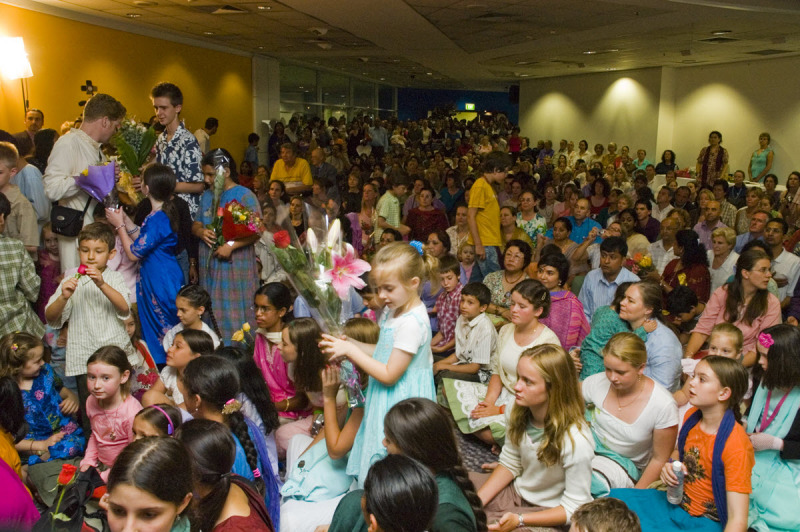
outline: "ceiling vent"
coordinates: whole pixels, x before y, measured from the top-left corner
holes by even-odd
[[[210,14],[217,15],[244,14],[249,12],[244,9],[235,6],[227,5],[221,5],[223,6],[215,5],[209,5],[207,6],[193,6],[192,9],[198,11]]]
[[[782,54],[791,52],[788,50],[768,49],[759,50],[747,52],[748,54],[762,56],[766,56]]]
[[[503,23],[512,21],[512,16],[500,13],[490,13],[492,12],[475,17],[473,20],[484,22]]]
[[[717,36],[719,37],[715,37],[704,39],[700,39],[700,42],[708,43],[713,44],[722,44],[734,42],[738,41],[738,39],[727,37]]]

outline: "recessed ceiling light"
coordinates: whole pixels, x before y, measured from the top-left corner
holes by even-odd
[[[584,53],[582,54],[587,55],[593,55],[597,53],[596,51],[592,50],[587,50],[582,52]]]
[[[383,77],[380,78],[381,81],[385,81],[385,78]]]
[[[260,5],[259,7],[258,5],[258,10],[270,10],[273,9],[269,6],[266,6]]]
[[[517,61],[516,64],[519,65],[526,65],[530,63],[529,61]]]
[[[530,75],[528,74],[520,74],[520,77],[527,77]]]
[[[619,52],[619,49],[613,48],[614,49],[609,49],[608,52]]]
[[[143,7],[151,7],[156,6],[159,4],[158,3],[154,1],[144,0],[137,0],[133,2],[136,6]]]
[[[366,76],[369,74],[365,72],[362,72],[363,77],[364,76]]]
[[[140,18],[141,16],[141,14],[135,13],[128,13],[127,12],[126,17],[131,18]]]
[[[712,35],[724,35],[732,33],[732,31],[730,30],[718,30],[712,32]]]
[[[431,72],[426,72],[427,75],[431,76],[434,74]]]
[[[207,36],[211,36],[215,34],[214,32],[210,31],[204,31],[203,34]]]

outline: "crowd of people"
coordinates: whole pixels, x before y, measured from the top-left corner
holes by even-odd
[[[669,149],[655,165],[644,149],[580,141],[531,141],[502,115],[461,121],[445,116],[410,122],[359,116],[351,120],[294,117],[264,140],[251,133],[240,166],[229,149],[210,149],[220,121],[210,117],[193,135],[180,118],[184,96],[175,84],[161,83],[150,92],[158,135],[150,158],[132,184],[146,198],[134,206],[97,201],[75,182],[77,175],[114,155],[108,145],[127,113],[111,95],[97,94],[86,103],[82,119],[61,136],[44,128],[44,113],[28,110],[25,132],[0,135],[0,477],[7,503],[0,511],[0,525],[28,529],[56,502],[59,474],[67,464],[83,474],[96,470],[106,487],[98,499],[113,532],[135,529],[143,523],[158,531],[547,530],[798,530],[800,435],[800,172],[791,172],[780,192],[768,133],[762,133],[747,170],[731,170],[720,132],[712,131],[690,170]],[[297,292],[274,249],[288,234],[297,247],[321,241],[337,219],[345,241],[371,266],[364,288],[351,289],[342,310],[343,336],[328,335],[314,302]],[[259,219],[259,230],[221,238],[218,207],[233,203]],[[496,455],[481,471],[468,471],[459,448],[466,438]],[[345,360],[357,369],[364,400],[346,394],[339,368]]]

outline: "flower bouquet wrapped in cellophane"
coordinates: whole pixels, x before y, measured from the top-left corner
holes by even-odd
[[[133,178],[140,176],[140,168],[145,164],[156,141],[157,134],[153,128],[144,126],[132,118],[127,118],[121,122],[120,128],[110,140],[116,150],[121,167],[120,178],[116,185],[122,201],[131,205],[137,205],[144,197],[133,185]]]
[[[357,258],[351,244],[342,242],[340,221],[336,219],[327,226],[327,216],[323,221],[323,227],[307,229],[305,245],[301,245],[288,217],[279,224],[285,229],[274,233],[272,250],[277,259],[288,274],[292,285],[314,311],[322,329],[331,335],[340,336],[343,324],[341,319],[343,305],[349,305],[351,287],[357,289],[366,286],[360,276],[371,269],[369,263]],[[351,407],[363,405],[364,397],[358,373],[350,361],[345,360],[340,366],[340,376],[348,396],[348,402]]]

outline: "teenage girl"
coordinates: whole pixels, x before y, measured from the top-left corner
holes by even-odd
[[[135,441],[148,437],[173,437],[176,429],[182,424],[182,410],[172,405],[165,404],[154,405],[148,406],[139,411],[134,418],[132,429]]]
[[[187,329],[176,334],[172,344],[167,352],[166,365],[161,372],[160,378],[142,398],[142,405],[147,406],[160,403],[172,404],[185,410],[184,398],[179,388],[178,383],[188,363],[192,360],[203,355],[209,355],[214,351],[213,339],[204,330]]]
[[[430,343],[432,337],[429,318],[426,309],[419,296],[421,284],[425,277],[435,273],[439,261],[424,252],[421,256],[414,247],[404,243],[392,243],[379,250],[373,261],[372,277],[377,287],[379,299],[387,306],[380,321],[381,332],[377,345],[364,344],[350,339],[343,340],[325,334],[320,345],[334,360],[345,356],[370,376],[370,381],[365,408],[365,418],[361,425],[348,462],[347,473],[358,477],[361,486],[376,455],[385,453],[382,443],[384,435],[383,420],[389,409],[401,400],[412,397],[421,397],[433,400],[436,396],[432,370],[433,360]]]
[[[31,465],[56,459],[67,459],[82,455],[86,446],[84,432],[72,417],[78,410],[78,398],[73,392],[60,385],[51,366],[43,361],[44,349],[42,341],[27,333],[18,332],[5,335],[0,341],[0,376],[7,376],[13,378],[22,393],[22,398],[25,411],[25,420],[28,425],[26,437],[16,444],[16,449],[26,457],[26,463]]]
[[[107,492],[100,500],[100,506],[107,511],[110,532],[121,532],[133,530],[146,530],[150,532],[188,532],[191,526],[188,517],[190,504],[192,500],[192,461],[183,443],[171,438],[150,437],[133,442],[121,452],[109,474]]]
[[[310,409],[321,412],[323,405],[321,373],[327,363],[327,358],[319,346],[323,331],[313,318],[300,318],[292,321],[282,331],[281,355],[287,364],[293,364],[294,372],[294,383],[297,394],[291,400],[287,400],[288,410],[301,410],[306,411]],[[309,435],[316,416],[307,416],[291,423],[284,424],[277,430],[276,439],[279,456],[284,457],[290,441],[293,437],[300,434]]]
[[[545,344],[533,347],[523,352],[517,364],[517,381],[514,387],[515,399],[508,413],[506,439],[499,458],[499,463],[490,475],[474,474],[475,484],[481,483],[478,494],[483,502],[489,519],[500,519],[488,529],[507,532],[516,528],[530,527],[565,527],[569,522],[572,514],[579,506],[592,500],[590,491],[594,445],[593,437],[584,417],[584,405],[573,361],[561,347],[553,344]]]
[[[241,403],[236,398],[240,391],[240,383],[236,369],[230,361],[217,356],[210,355],[197,358],[191,361],[184,371],[182,384],[186,406],[194,417],[218,422],[226,426],[234,437],[236,444],[236,458],[233,464],[232,472],[253,481],[263,497],[272,519],[277,524],[279,517],[279,483],[270,465],[270,459],[265,439],[255,424],[244,416],[241,411]]]
[[[272,401],[267,387],[250,354],[237,347],[219,347],[214,354],[230,361],[236,369],[239,377],[241,390],[236,398],[242,403],[242,414],[254,422],[265,438],[274,475],[278,475],[278,465],[277,450],[275,440],[275,432],[278,427],[278,415],[275,405]]]
[[[102,480],[107,481],[109,472],[119,454],[134,438],[132,430],[133,419],[142,406],[136,399],[129,394],[129,380],[132,368],[124,351],[116,346],[104,346],[91,355],[87,363],[87,387],[90,395],[86,403],[86,410],[92,429],[85,455],[80,464],[81,472],[93,467],[105,468],[100,472]]]
[[[385,419],[385,444],[390,454],[404,455],[419,461],[435,476],[439,494],[438,509],[430,529],[435,532],[452,530],[467,531],[487,531],[486,517],[480,500],[463,464],[456,440],[453,424],[446,412],[435,403],[426,399],[414,398],[401,401],[390,410]],[[367,528],[361,518],[361,491],[357,490],[345,496],[337,508],[329,532],[366,532]]]
[[[212,338],[215,350],[220,344],[220,332],[211,306],[212,302],[208,293],[198,285],[186,285],[179,291],[175,300],[175,305],[177,309],[177,317],[181,321],[165,334],[162,344],[165,353],[171,347],[176,334],[185,329],[201,330],[205,332]],[[204,323],[203,318],[207,314],[212,327]]]
[[[679,505],[669,504],[664,491],[631,489],[611,490],[609,496],[623,500],[639,517],[643,530],[743,531],[747,530],[749,496],[751,489],[751,471],[755,462],[753,447],[740,422],[740,404],[747,389],[747,372],[741,363],[733,359],[712,355],[704,358],[698,363],[690,383],[689,400],[693,407],[687,413],[678,438],[677,448],[672,457],[683,462],[684,482],[683,498]],[[665,463],[660,478],[668,487],[678,485],[671,463]]]
[[[364,412],[363,403],[351,408],[341,426],[337,398],[340,388],[339,367],[332,365],[324,368],[321,373],[324,402],[324,421],[322,429],[314,436],[297,435],[291,440],[287,453],[287,469],[286,482],[281,491],[283,498],[281,509],[281,530],[297,532],[314,532],[317,526],[330,523],[337,505],[349,490],[354,478],[346,473],[347,458],[362,420]],[[378,341],[380,330],[377,324],[366,318],[352,318],[343,326],[346,337],[368,344],[374,344]]]
[[[253,358],[267,384],[272,400],[276,406],[281,423],[297,420],[303,412],[298,410],[299,399],[295,399],[296,393],[294,384],[289,376],[288,367],[281,355],[282,332],[285,322],[291,321],[292,299],[289,289],[281,283],[275,282],[262,285],[255,293],[253,307],[258,328],[256,332]]]
[[[192,530],[199,530],[211,532],[230,532],[247,531],[258,532],[275,530],[262,498],[250,485],[231,472],[234,467],[234,458],[237,454],[235,438],[224,425],[207,419],[194,419],[184,424],[177,430],[176,438],[183,443],[191,458],[195,481],[193,491],[197,498],[192,526]]]

